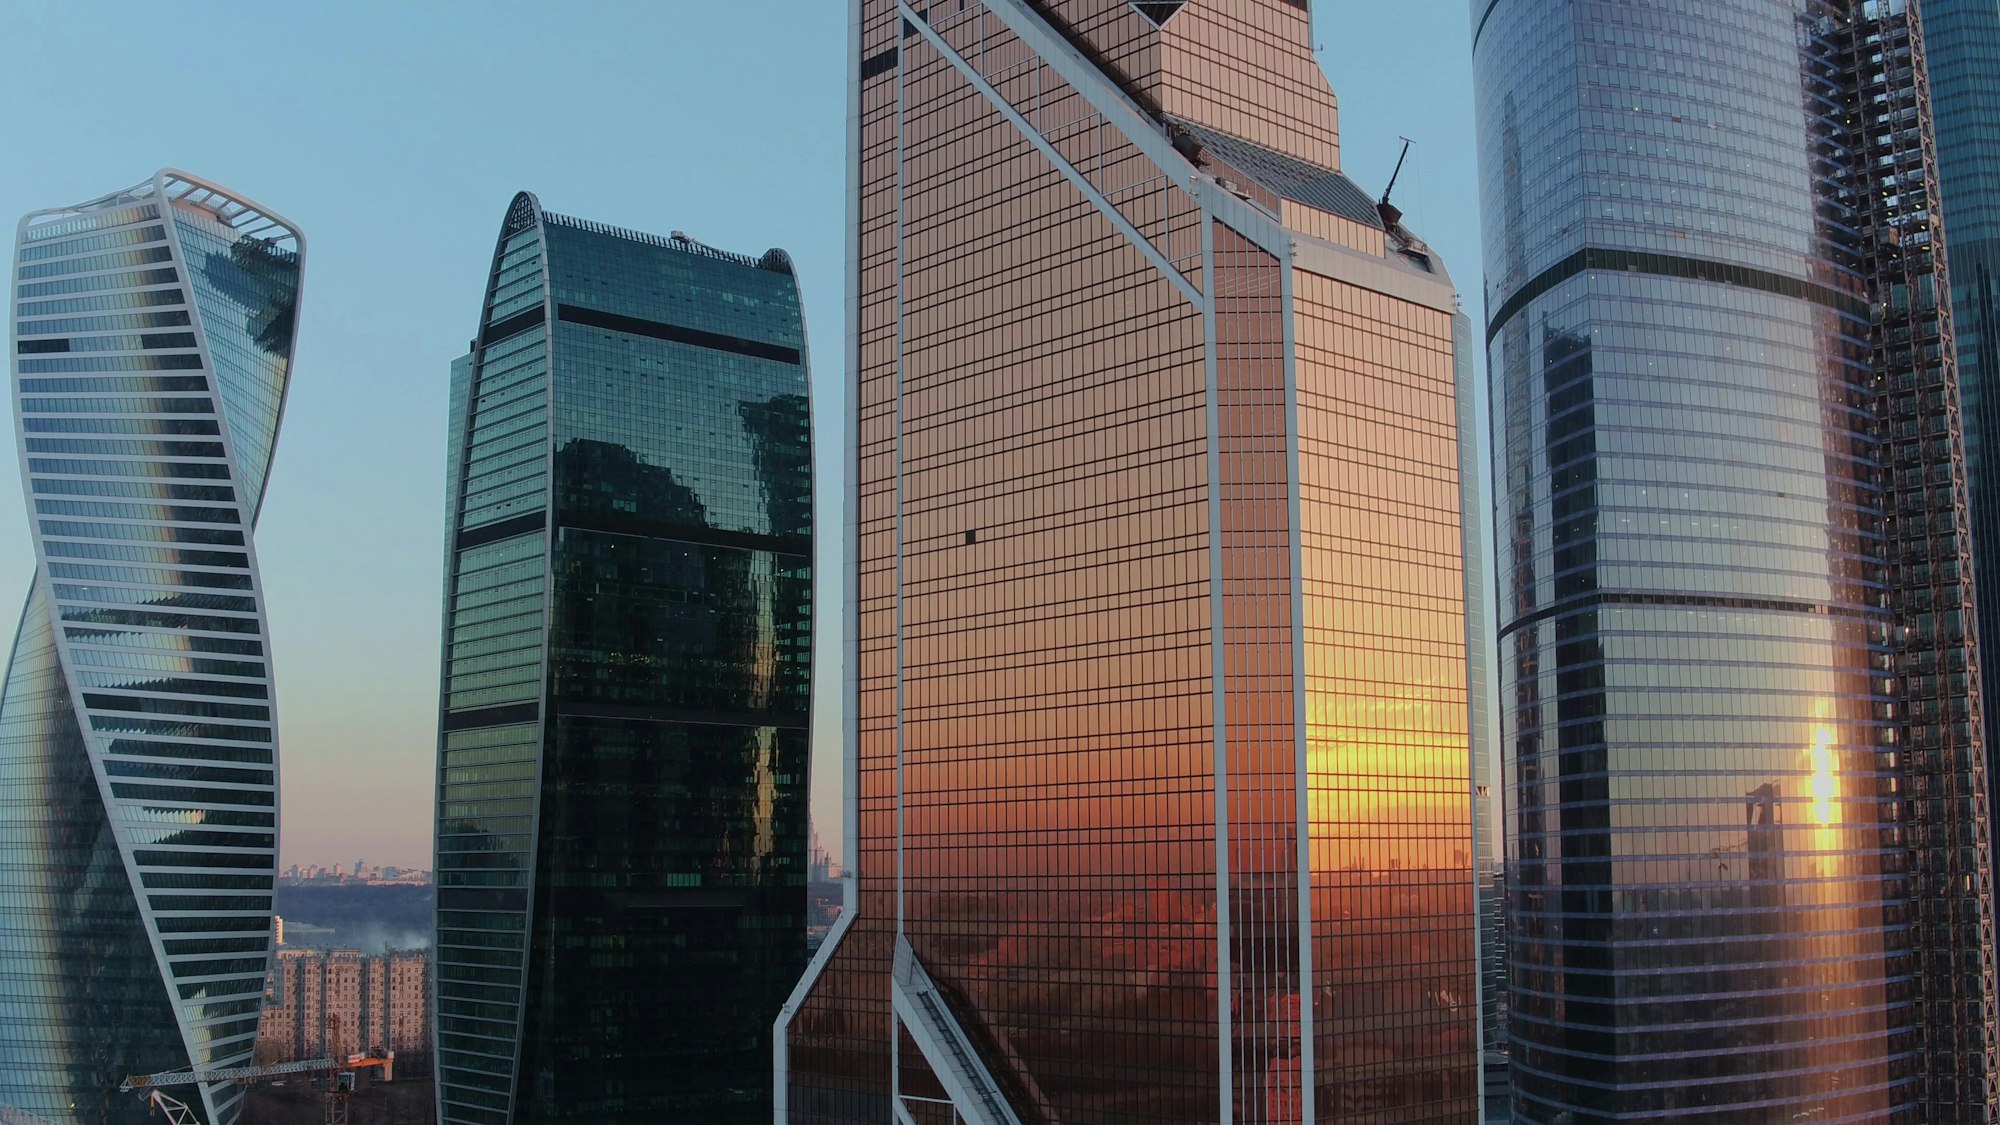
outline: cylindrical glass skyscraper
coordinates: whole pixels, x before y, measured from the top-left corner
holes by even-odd
[[[1905,653],[1977,662],[1957,598],[1958,559],[1923,561],[1921,599],[1906,588],[1922,551],[1957,551],[1964,521],[1950,340],[1911,350],[1896,325],[1938,333],[1929,215],[1894,202],[1924,199],[1926,168],[1916,148],[1903,181],[1875,149],[1929,138],[1870,107],[1920,103],[1911,87],[1871,100],[1884,57],[1911,50],[1912,33],[1894,16],[1818,0],[1475,0],[1473,11],[1495,439],[1500,655],[1511,928],[1512,1060],[1517,1120],[1905,1121],[1926,1101],[1979,1100],[1980,1065],[1962,1095],[1923,1025],[1921,998],[1951,987],[1926,933],[1979,961],[1979,940],[1929,916],[1917,879],[1984,846],[1957,840],[1985,817],[1964,748],[1976,743],[1977,701],[1912,703]],[[1902,494],[1889,415],[1906,376],[1916,490]],[[1924,851],[1928,815],[1950,849]],[[1980,893],[1966,891],[1964,914],[1983,917]],[[1979,973],[1962,985],[1976,1014]],[[1941,1028],[1968,1010],[1947,1001]]]

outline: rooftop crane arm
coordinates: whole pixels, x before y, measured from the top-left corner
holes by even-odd
[[[322,1058],[259,1066],[212,1069],[189,1069],[130,1076],[124,1079],[119,1088],[123,1092],[160,1087],[200,1084],[271,1077],[300,1073],[341,1069],[351,1065],[328,1058]]]

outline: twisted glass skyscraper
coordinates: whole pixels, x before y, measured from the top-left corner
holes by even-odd
[[[437,812],[439,1120],[454,1125],[616,1121],[729,1125],[771,1119],[770,1022],[804,964],[812,510],[807,364],[797,279],[782,250],[753,257],[550,213],[524,193],[509,208],[492,263],[477,339],[452,371],[445,651]]]
[[[1487,339],[1494,393],[1515,1112],[1522,1121],[1985,1122],[1992,1120],[1992,909],[1969,525],[1946,244],[1934,219],[1938,180],[1921,28],[1911,5],[1873,0],[1478,0],[1472,5],[1486,235]]]
[[[20,224],[13,295],[14,396],[37,568],[0,699],[0,1073],[0,1101],[60,1124],[141,1123],[145,1105],[115,1088],[125,1074],[250,1062],[271,946],[277,805],[275,729],[266,624],[252,538],[289,381],[304,245],[296,227],[231,191],[170,169],[135,187],[72,207],[32,213]],[[243,1090],[221,1083],[201,1087],[196,1112],[215,1125],[236,1121]]]

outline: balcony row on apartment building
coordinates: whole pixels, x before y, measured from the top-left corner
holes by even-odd
[[[394,1052],[398,1072],[407,1076],[428,1074],[431,1048],[428,1012],[430,967],[430,951],[389,949],[378,955],[351,948],[326,949],[279,947],[269,976],[257,1043],[258,1059],[269,1062]]]

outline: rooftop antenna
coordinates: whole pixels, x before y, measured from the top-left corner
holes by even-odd
[[[1403,142],[1403,148],[1389,182],[1377,206],[1378,213],[1387,228],[1394,229],[1399,225],[1403,213],[1390,203],[1390,198],[1412,143],[1408,137],[1399,137]]]

